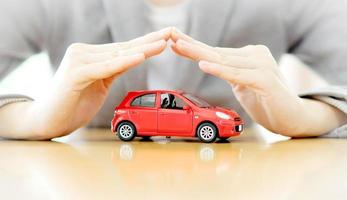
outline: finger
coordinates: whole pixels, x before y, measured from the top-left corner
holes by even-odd
[[[144,53],[146,58],[148,58],[161,53],[164,49],[165,50],[167,44],[165,40],[160,40],[160,41],[135,47],[134,47],[130,49],[119,51],[119,55],[131,55],[139,53]]]
[[[169,27],[162,29],[156,32],[153,32],[141,37],[131,40],[128,42],[127,43],[132,47],[145,44],[154,42],[159,40],[163,40],[167,41],[170,38],[172,27]]]
[[[141,63],[145,60],[145,55],[142,53],[138,54],[119,57],[108,61],[102,62],[95,64],[90,64],[86,66],[82,69],[85,74],[86,81],[103,79],[118,75],[137,65]]]
[[[233,67],[246,68],[255,68],[259,65],[255,62],[254,62],[252,58],[248,57],[239,56],[235,56],[224,53],[217,53],[216,51],[212,51],[208,49],[192,44],[186,42],[182,40],[178,40],[178,41],[175,46],[174,44],[172,47],[175,53],[179,55],[183,56],[196,61],[204,60],[225,65],[229,65]]]
[[[250,85],[254,85],[255,83],[255,79],[254,75],[256,75],[254,69],[250,69],[236,68],[228,66],[222,65],[216,63],[212,63],[207,61],[200,61],[199,64],[200,69],[206,73],[207,73],[220,78],[229,82],[233,84]]]
[[[260,68],[262,62],[259,60],[255,61],[253,58],[240,56],[236,56],[224,55],[226,56],[221,55],[220,62],[217,62],[222,65],[232,66],[230,67],[245,68],[252,69],[256,68]]]
[[[175,42],[176,42],[181,39],[199,46],[212,50],[217,50],[218,52],[231,54],[237,56],[245,56],[243,57],[250,56],[248,55],[253,52],[252,51],[254,45],[249,45],[244,47],[238,48],[230,48],[212,47],[206,44],[196,40],[180,31],[176,28],[172,28],[171,39]]]
[[[190,43],[187,42],[183,40],[179,39],[176,43],[175,47],[174,47],[177,52],[187,58],[197,61],[203,60],[207,60],[213,62],[219,62],[220,56],[217,52],[210,49],[206,48]]]
[[[160,40],[164,40],[166,41],[170,38],[171,32],[171,27],[170,27],[163,29],[156,32],[153,32],[141,37],[125,42],[96,45],[85,44],[84,47],[86,51],[93,53],[98,53],[117,50],[123,50],[146,44],[155,42]]]
[[[231,55],[236,56],[244,57],[248,57],[252,55],[251,51],[249,49],[247,45],[246,47],[236,48],[231,48],[227,47],[229,48],[216,47],[215,50],[219,52],[219,53]]]
[[[106,61],[112,59],[113,59],[119,56],[126,55],[132,55],[140,53],[144,53],[147,58],[157,54],[161,52],[165,49],[166,45],[166,43],[163,39],[159,41],[143,45],[126,50],[97,53],[81,53],[81,55],[77,56],[77,59],[83,63],[87,64]]]
[[[85,53],[81,53],[81,55],[77,56],[78,61],[82,62],[83,63],[88,64],[92,63],[101,62],[116,58],[118,55],[117,51],[113,51],[113,52],[94,53],[88,53],[90,52]]]
[[[175,54],[176,54],[180,56],[185,57],[185,55],[181,54],[181,53],[177,48],[177,46],[174,42],[171,46],[171,48]]]
[[[177,42],[179,40],[183,40],[194,44],[208,49],[213,50],[213,47],[210,46],[201,42],[196,40],[180,31],[176,28],[172,27],[174,28],[172,28],[171,39],[173,42]]]

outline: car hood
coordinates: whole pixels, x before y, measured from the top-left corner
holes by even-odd
[[[229,115],[234,118],[237,117],[239,117],[239,115],[234,111],[233,110],[221,107],[211,107],[210,110],[213,111],[218,112],[222,112]]]

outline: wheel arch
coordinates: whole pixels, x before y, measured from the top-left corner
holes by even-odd
[[[115,132],[117,132],[119,125],[124,122],[127,122],[131,124],[135,127],[135,134],[137,134],[137,128],[135,124],[129,120],[122,120],[118,122],[115,128]]]
[[[213,122],[209,120],[204,120],[200,122],[199,122],[195,128],[195,135],[193,136],[197,137],[198,129],[201,124],[206,123],[210,123],[211,124],[216,128],[217,132],[217,137],[219,137],[219,130],[217,125]]]

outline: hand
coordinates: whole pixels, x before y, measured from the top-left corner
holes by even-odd
[[[27,120],[30,125],[30,129],[35,133],[33,139],[41,139],[57,137],[67,134],[76,129],[88,123],[100,109],[104,102],[108,94],[112,82],[121,74],[131,68],[145,61],[145,59],[160,53],[166,48],[166,40],[170,38],[171,27],[160,31],[151,33],[142,37],[127,42],[98,45],[82,44],[73,44],[68,48],[59,68],[54,77],[50,91],[41,98],[34,101],[28,110],[29,115],[34,117],[33,121]]]
[[[211,47],[188,36],[176,29],[172,30],[171,37],[174,42],[172,46],[173,51],[180,55],[199,62],[199,66],[202,71],[220,78],[229,82],[237,99],[252,119],[262,125],[269,130],[289,136],[314,136],[323,134],[343,123],[343,117],[341,112],[334,108],[328,105],[318,101],[299,98],[285,83],[282,75],[279,70],[276,62],[268,48],[262,45],[252,45],[239,48],[225,48]]]

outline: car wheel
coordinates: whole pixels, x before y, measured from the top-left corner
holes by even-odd
[[[201,141],[206,143],[210,143],[215,141],[217,137],[217,129],[213,124],[209,123],[203,123],[198,127],[197,131],[197,135],[198,137]]]
[[[117,130],[117,134],[119,138],[123,141],[129,141],[133,140],[136,135],[136,131],[134,125],[128,122],[123,122],[118,126]]]

